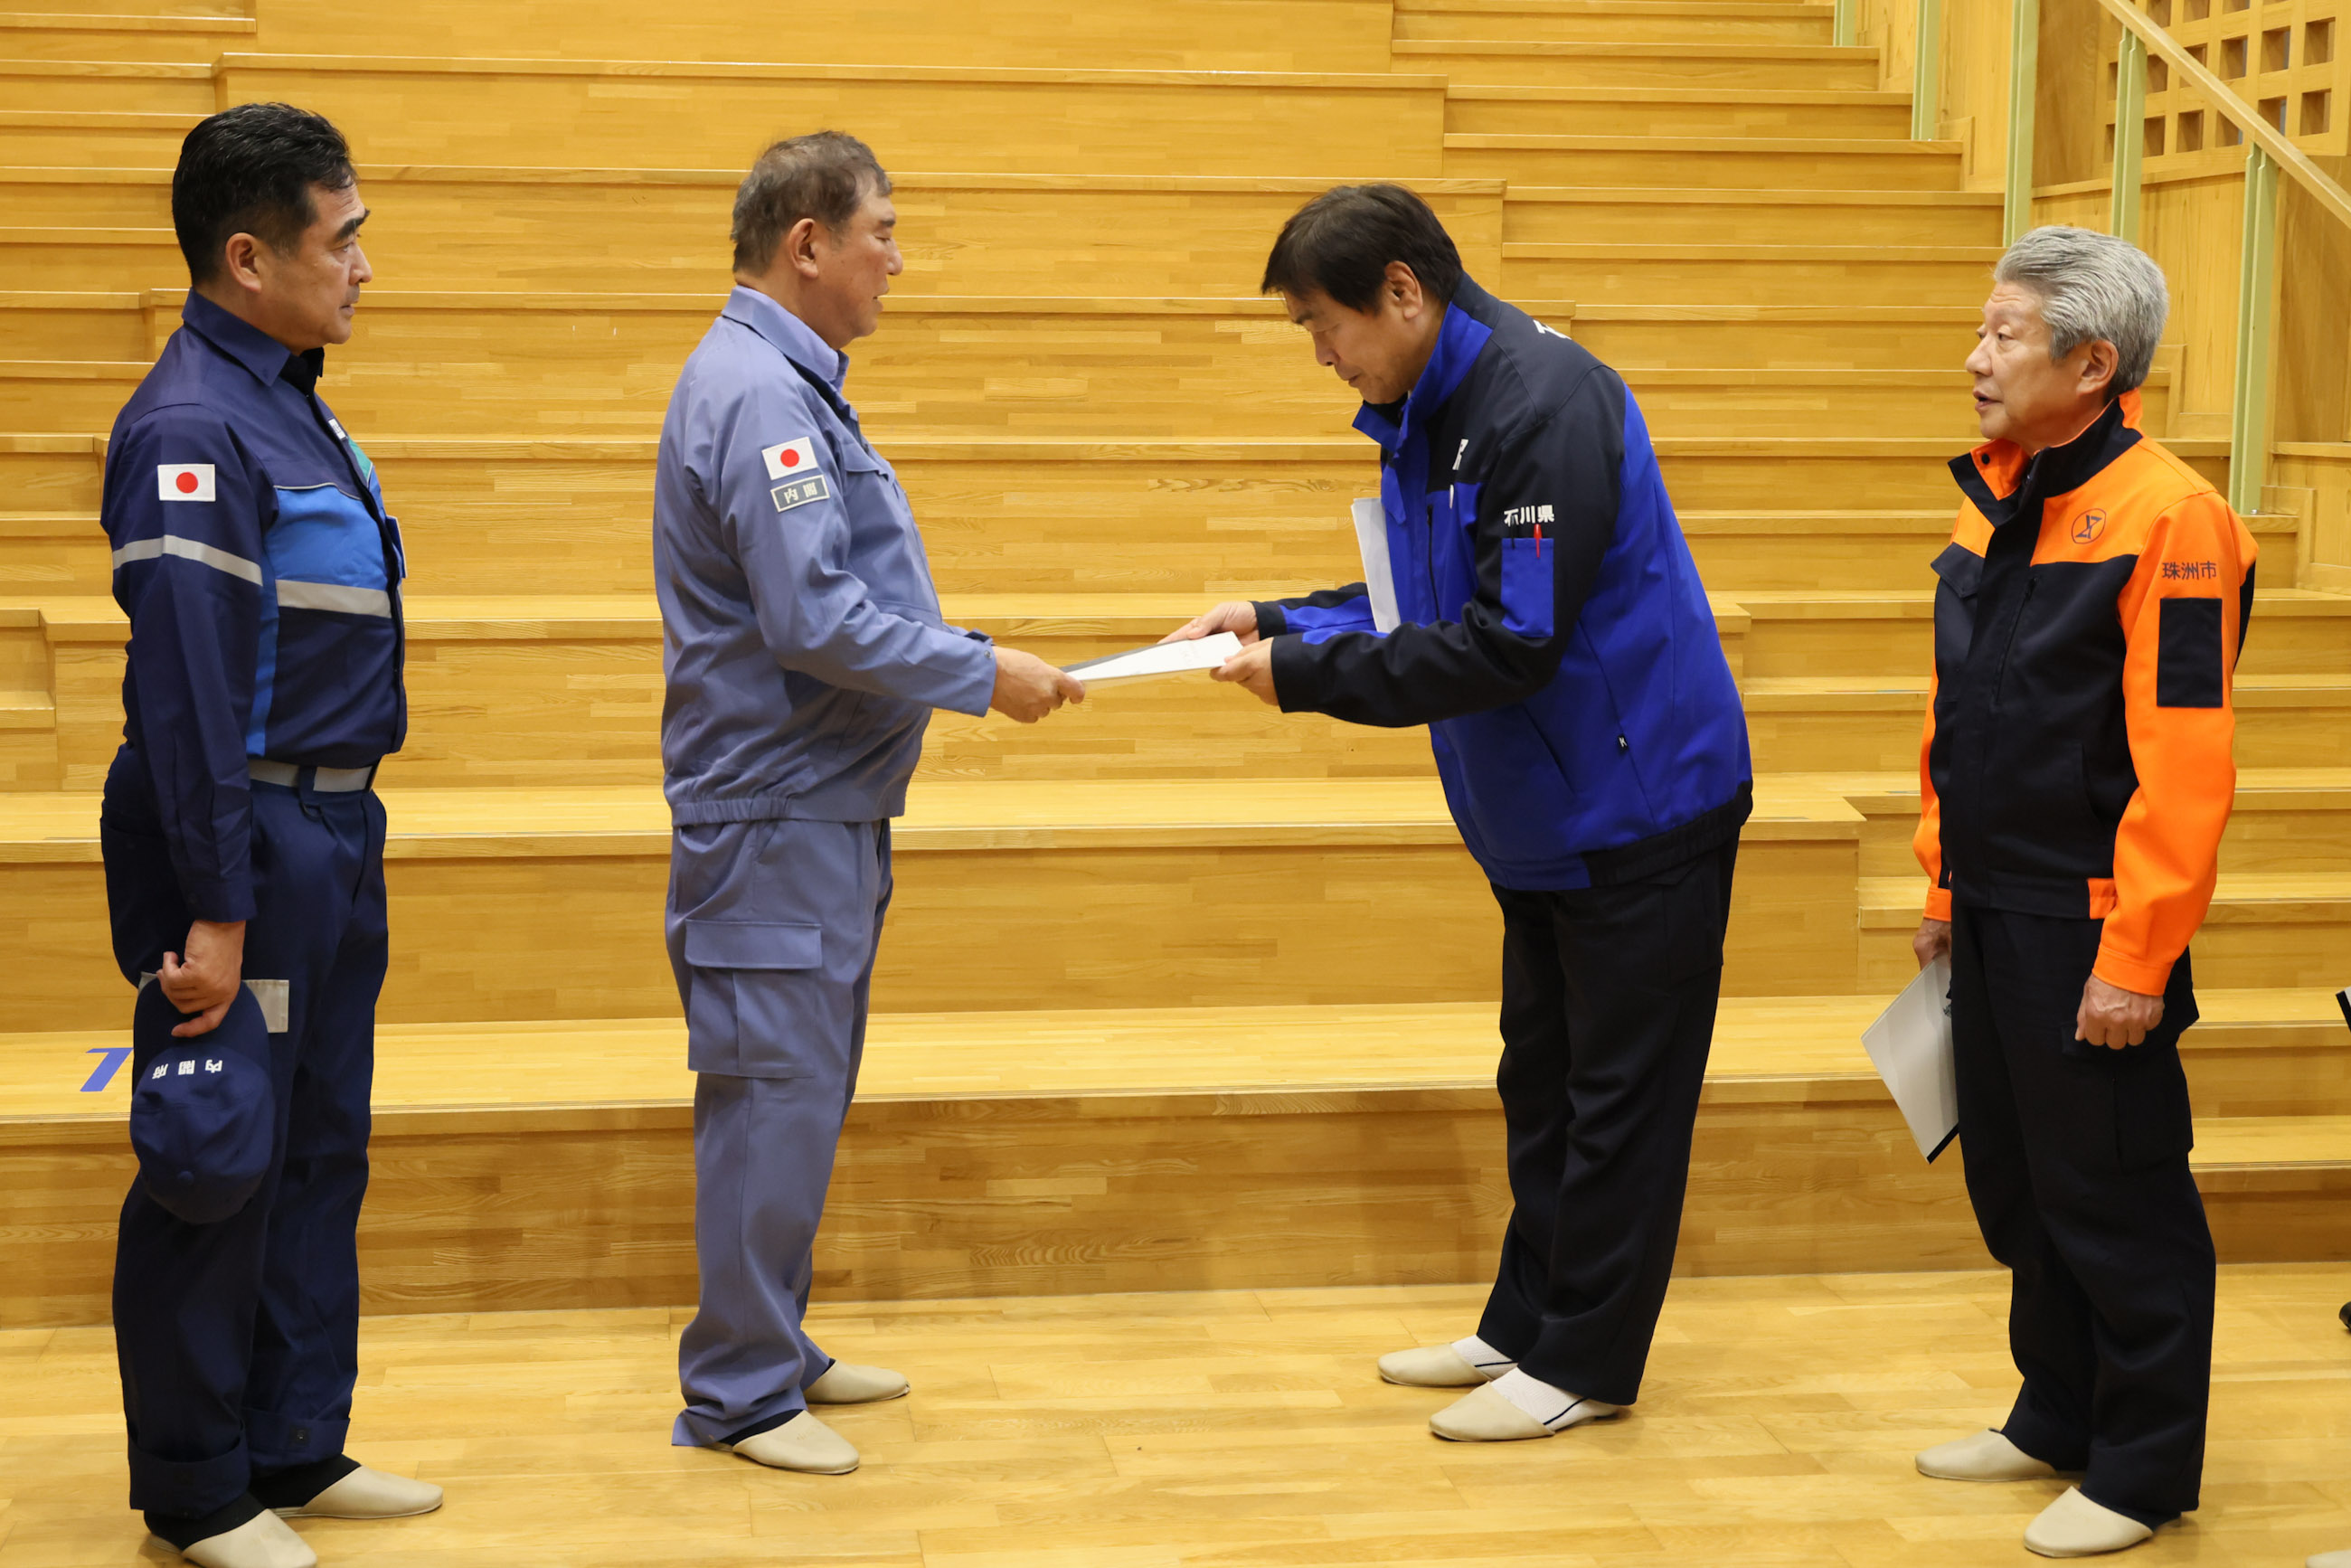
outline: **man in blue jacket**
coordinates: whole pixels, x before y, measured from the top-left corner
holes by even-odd
[[[127,980],[157,986],[185,1019],[172,1032],[189,1040],[216,1030],[243,988],[254,993],[267,1030],[275,1140],[264,1185],[230,1217],[193,1224],[137,1184],[121,1209],[112,1306],[130,1442],[131,1500],[155,1534],[204,1568],[306,1568],[317,1559],[279,1517],[389,1518],[439,1507],[440,1487],[366,1469],[343,1454],[355,1380],[359,1298],[355,1228],[367,1182],[373,1017],[387,963],[383,808],[371,790],[376,765],[405,738],[401,540],[370,460],[317,394],[327,346],[346,343],[368,265],[358,236],[366,214],[345,141],[326,120],[283,104],[252,104],[205,119],[185,139],[172,183],[173,224],[192,275],[182,326],[114,423],[100,512],[111,545],[114,596],[129,618],[123,741],[105,782],[100,830],[115,953]]]
[[[1312,335],[1317,356],[1364,400],[1354,424],[1378,444],[1394,622],[1364,582],[1297,600],[1218,604],[1174,636],[1237,632],[1248,645],[1216,674],[1283,709],[1386,727],[1426,724],[1451,811],[1504,913],[1501,1089],[1514,1208],[1491,1296],[1475,1334],[1381,1359],[1389,1382],[1472,1390],[1431,1420],[1437,1436],[1460,1440],[1538,1439],[1634,1402],[1674,1259],[1694,1117],[1713,1029],[1738,834],[1751,808],[1751,771],[1740,702],[1640,414],[1619,377],[1580,346],[1489,294],[1465,276],[1455,246],[1428,206],[1401,187],[1376,185],[1330,190],[1292,216],[1272,248],[1263,284]]]

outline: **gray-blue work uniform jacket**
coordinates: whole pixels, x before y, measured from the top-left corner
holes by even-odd
[[[768,297],[738,286],[684,369],[668,408],[659,450],[654,507],[654,564],[664,632],[664,759],[667,797],[676,826],[788,819],[860,823],[900,815],[932,707],[984,715],[993,690],[996,663],[987,638],[946,625],[908,499],[888,464],[870,446],[841,390],[849,361]]]

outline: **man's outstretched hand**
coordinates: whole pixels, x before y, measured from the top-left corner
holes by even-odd
[[[1217,605],[1163,638],[1163,643],[1196,640],[1225,632],[1233,632],[1246,645],[1259,643],[1257,612],[1254,604],[1248,601],[1227,601]]]
[[[1067,673],[1030,653],[1000,646],[995,649],[997,674],[989,706],[1024,724],[1034,724],[1068,702],[1082,702],[1086,696],[1083,685]]]

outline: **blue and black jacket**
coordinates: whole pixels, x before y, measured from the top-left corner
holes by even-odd
[[[1467,846],[1497,885],[1531,892],[1627,882],[1665,870],[1735,838],[1751,809],[1751,768],[1743,711],[1697,570],[1667,497],[1644,421],[1621,379],[1585,350],[1464,278],[1446,313],[1429,365],[1401,403],[1364,407],[1354,423],[1382,448],[1381,492],[1400,625],[1379,633],[1364,584],[1257,607],[1281,707],[1382,727],[1429,724],[1438,772]]]
[[[335,768],[369,768],[402,745],[406,727],[401,584],[405,572],[396,521],[386,512],[372,464],[315,395],[323,354],[297,354],[209,300],[191,292],[179,329],[115,422],[107,454],[101,515],[112,549],[113,591],[131,627],[123,688],[125,764],[136,758],[190,913],[196,918],[236,922],[253,915],[248,758]],[[135,809],[110,797],[109,813]]]

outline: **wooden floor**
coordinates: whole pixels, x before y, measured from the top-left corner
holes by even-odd
[[[1980,1487],[1927,1481],[1911,1469],[1915,1448],[2001,1418],[2013,1388],[2001,1331],[2006,1277],[1991,1272],[1681,1280],[1668,1304],[1640,1406],[1625,1419],[1538,1444],[1480,1448],[1437,1443],[1422,1422],[1447,1396],[1382,1385],[1369,1364],[1379,1351],[1471,1328],[1481,1291],[1461,1287],[820,1305],[816,1326],[834,1354],[900,1366],[917,1388],[910,1400],[836,1416],[868,1462],[851,1479],[797,1478],[667,1444],[679,1313],[665,1311],[372,1318],[364,1324],[353,1452],[448,1487],[448,1507],[423,1521],[302,1525],[325,1563],[419,1568],[785,1563],[1082,1568],[1336,1564],[1803,1564],[1933,1568],[2030,1563],[2017,1537],[2060,1483]],[[2351,1349],[2334,1311],[2351,1291],[2351,1267],[2300,1264],[2224,1270],[2204,1508],[2131,1563],[2284,1565],[2351,1542]],[[0,1568],[168,1562],[125,1509],[120,1427],[108,1330],[0,1333]]]

